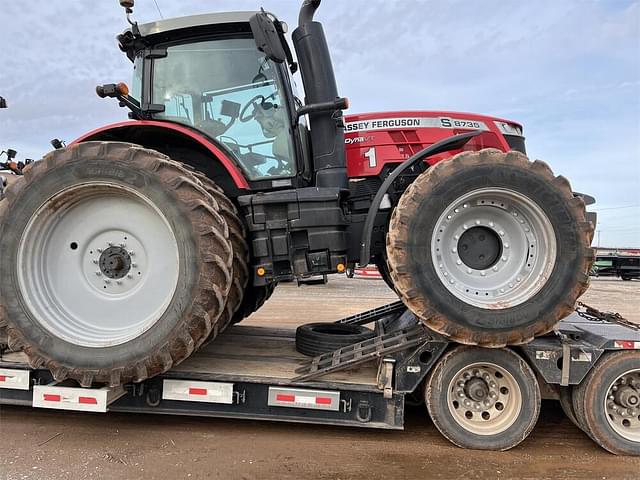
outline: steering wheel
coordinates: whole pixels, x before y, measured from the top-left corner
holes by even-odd
[[[243,124],[251,120],[255,117],[256,108],[266,100],[263,95],[257,95],[249,100],[241,110],[238,118]],[[248,110],[253,105],[253,109],[250,114],[247,114]]]

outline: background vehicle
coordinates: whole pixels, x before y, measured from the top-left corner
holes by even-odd
[[[0,300],[10,344],[23,349],[34,366],[47,366],[58,381],[70,376],[86,387],[95,382],[115,386],[131,380],[141,381],[170,369],[226,328],[261,306],[277,281],[345,271],[356,264],[377,263],[409,309],[428,327],[454,341],[497,348],[526,342],[548,331],[573,310],[577,298],[587,289],[593,227],[585,212],[583,196],[573,193],[566,178],[555,176],[545,163],[526,159],[521,127],[510,121],[467,114],[404,112],[342,117],[349,101],[339,96],[322,25],[312,19],[321,1],[305,0],[293,38],[297,64],[285,39],[286,25],[267,12],[234,12],[165,20],[141,26],[130,20],[131,28],[118,37],[120,47],[135,65],[131,91],[124,83],[97,86],[98,96],[116,98],[130,110],[131,121],[110,125],[84,135],[66,148],[56,149],[28,169],[24,180],[11,187],[0,215]],[[305,89],[305,102],[295,97],[290,74],[300,69]],[[130,16],[133,1],[120,0]]]

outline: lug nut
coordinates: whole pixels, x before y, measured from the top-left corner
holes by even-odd
[[[94,273],[98,276],[101,276],[102,275],[101,271],[97,271]]]

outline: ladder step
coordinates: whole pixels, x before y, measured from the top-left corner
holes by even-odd
[[[295,371],[298,375],[293,381],[303,381],[327,374],[342,370],[400,351],[419,345],[433,338],[430,332],[420,324],[410,328],[398,330],[385,334],[317,356],[305,362]]]
[[[378,320],[386,316],[396,314],[400,314],[406,310],[406,307],[402,301],[398,301],[363,312],[344,318],[335,322],[336,324],[357,325],[364,325]]]

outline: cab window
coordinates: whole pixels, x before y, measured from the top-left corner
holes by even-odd
[[[256,49],[253,39],[223,39],[171,46],[167,48],[167,57],[153,60],[152,81],[152,103],[164,105],[165,110],[153,117],[191,126],[218,140],[235,158],[251,180],[278,177],[290,177],[296,175],[292,131],[280,78],[275,65]]]

